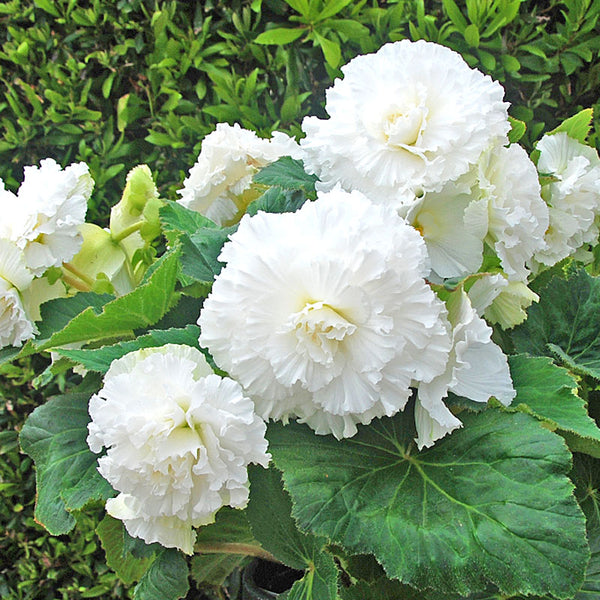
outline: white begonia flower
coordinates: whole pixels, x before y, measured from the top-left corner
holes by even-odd
[[[106,447],[107,453],[99,459],[99,471],[120,494],[106,503],[108,514],[123,520],[129,533],[150,543],[157,541],[168,547],[176,547],[191,555],[196,535],[192,528],[213,522],[217,511],[224,505],[242,509],[248,502],[248,463],[257,463],[266,467],[270,458],[265,437],[266,425],[255,413],[251,400],[245,397],[239,384],[228,378],[222,378],[213,373],[202,353],[192,347],[169,344],[162,347],[142,349],[128,354],[113,362],[104,379],[104,387],[90,399],[89,410],[92,420],[88,427],[88,445],[96,454]]]
[[[473,199],[472,194],[451,182],[439,192],[429,192],[408,206],[399,211],[402,216],[406,215],[407,221],[420,232],[424,239],[431,262],[432,271],[440,278],[462,277],[477,272],[483,260],[483,240],[487,233],[487,222],[483,220],[465,223],[464,213],[466,208]]]
[[[546,247],[535,253],[533,264],[537,270],[541,265],[550,266],[571,255],[583,245],[596,242],[599,232],[597,218],[600,214],[600,159],[596,150],[573,139],[563,132],[545,136],[536,144],[539,151],[538,170],[542,176],[551,176],[554,180],[542,186],[542,196],[549,205],[550,223],[545,235]]]
[[[422,278],[430,271],[422,237],[390,207],[373,204],[359,192],[347,193],[338,188],[323,194],[294,213],[245,215],[237,231],[224,246],[219,259],[225,263],[199,316],[200,343],[210,351],[217,364],[242,384],[264,419],[283,419],[297,417],[320,434],[333,433],[338,439],[356,434],[356,423],[369,423],[375,416],[392,415],[403,409],[409,397],[411,381],[429,381],[444,370],[450,343],[445,307]]]
[[[535,166],[523,148],[517,145],[495,147],[486,152],[479,163],[476,172],[478,190],[472,192],[481,199],[472,202],[465,210],[465,221],[470,228],[475,228],[487,222],[487,232],[486,241],[499,257],[504,271],[510,279],[525,281],[529,273],[526,264],[536,252],[545,246],[544,234],[548,226],[549,218],[548,209],[540,194],[540,187]]]
[[[202,214],[220,226],[233,224],[238,221],[250,202],[257,198],[264,190],[252,188],[252,179],[257,171],[283,156],[301,157],[302,152],[295,140],[280,132],[274,132],[271,139],[263,139],[258,137],[255,132],[244,129],[237,124],[219,123],[214,131],[205,137],[196,163],[191,169],[179,193],[182,197],[177,201],[187,208]]]
[[[446,407],[443,400],[450,392],[477,402],[486,402],[493,396],[504,405],[508,406],[516,395],[510,374],[507,358],[499,347],[491,340],[492,330],[473,308],[466,293],[460,290],[452,294],[448,302],[448,316],[452,327],[453,345],[445,372],[429,382],[421,382],[418,386],[418,394],[415,407],[415,420],[418,436],[416,440],[419,448],[430,447],[438,439],[462,425],[461,421]]]
[[[82,241],[78,228],[84,222],[87,209],[87,203],[93,188],[93,182],[85,163],[72,164],[63,170],[52,158],[41,160],[40,167],[30,166],[24,168],[24,179],[16,195],[3,189],[0,198],[0,207],[8,214],[3,235],[16,243],[23,251],[27,265],[35,276],[40,276],[50,267],[58,266],[70,260],[80,248]]]
[[[477,162],[482,152],[492,144],[505,143],[509,129],[507,103],[503,102],[504,91],[501,85],[479,71],[470,68],[458,53],[439,45],[423,41],[402,41],[385,45],[376,53],[356,57],[342,68],[343,80],[338,79],[326,93],[326,109],[330,119],[305,118],[302,125],[306,136],[300,143],[305,152],[304,161],[309,171],[317,174],[321,180],[320,189],[332,189],[338,182],[347,190],[361,190],[376,202],[392,203],[396,207],[410,200],[412,195],[405,192],[439,191],[448,181],[455,180]]]
[[[22,301],[21,291],[26,289],[31,284],[33,276],[27,267],[21,250],[10,240],[0,238],[0,348],[8,345],[19,346],[25,341],[33,337],[37,331],[33,323],[27,314]]]

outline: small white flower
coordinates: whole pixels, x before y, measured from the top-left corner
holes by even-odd
[[[513,387],[507,360],[501,349],[491,341],[492,330],[477,314],[473,308],[466,293],[461,290],[453,294],[448,302],[449,319],[453,327],[453,345],[445,372],[429,382],[419,383],[417,402],[415,408],[415,421],[418,433],[417,442],[419,449],[431,446],[438,439],[462,425],[461,421],[446,407],[443,400],[450,392],[477,402],[486,402],[493,396],[504,405],[509,405],[516,394]]]
[[[307,116],[302,125],[307,137],[299,142],[306,153],[304,160],[309,171],[317,174],[321,180],[321,189],[331,189],[338,182],[347,190],[360,190],[375,201],[391,203],[397,207],[411,198],[405,192],[438,191],[449,181],[455,180],[477,162],[482,152],[492,144],[505,143],[509,127],[507,111],[508,104],[503,102],[504,91],[501,85],[479,71],[470,68],[458,53],[434,43],[404,40],[383,46],[377,53],[357,57],[342,68],[344,80],[338,80],[326,93],[326,110],[331,118],[324,120]]]
[[[32,282],[33,276],[26,266],[23,255],[19,248],[9,240],[0,238],[0,348],[8,345],[19,346],[25,341],[33,337],[38,332],[27,314],[22,301],[21,292],[27,289]]]
[[[555,181],[545,184],[542,189],[542,194],[549,206],[550,220],[545,236],[546,246],[535,254],[533,264],[537,271],[542,265],[550,266],[571,255],[585,244],[596,242],[599,232],[597,218],[600,214],[600,158],[594,149],[571,138],[564,132],[545,136],[537,143],[537,148],[540,152],[538,167],[539,174],[554,177]]]
[[[252,178],[259,169],[287,155],[297,158],[301,155],[300,147],[291,137],[276,131],[271,139],[260,139],[255,132],[243,129],[237,124],[231,126],[226,123],[219,123],[214,131],[203,139],[201,151],[196,163],[191,169],[182,189],[177,192],[182,196],[178,201],[185,207],[200,213],[212,220],[219,225],[229,225],[239,220],[250,202],[258,197],[261,192],[252,188]]]
[[[12,239],[23,251],[27,265],[35,276],[41,276],[49,267],[58,266],[70,260],[80,248],[82,241],[78,228],[84,221],[88,202],[94,184],[85,163],[72,164],[64,170],[52,159],[41,160],[40,167],[30,166],[24,168],[24,180],[16,195],[1,188],[0,206],[4,212],[3,236]]]
[[[465,210],[465,222],[474,228],[483,222],[487,222],[487,232],[486,241],[499,257],[504,271],[510,279],[525,280],[529,273],[526,264],[536,252],[545,246],[544,236],[549,220],[548,209],[540,194],[540,187],[535,166],[522,147],[513,144],[509,147],[497,147],[491,149],[483,155],[475,173],[477,178],[476,189],[472,194],[480,199],[472,202]]]
[[[120,494],[107,502],[107,511],[114,517],[122,519],[129,533],[150,543],[156,541],[168,547],[176,547],[191,555],[196,535],[191,528],[213,522],[217,511],[224,505],[242,509],[248,502],[248,463],[257,463],[266,467],[270,458],[265,437],[266,425],[255,413],[252,402],[243,395],[241,387],[235,381],[215,375],[200,351],[190,347],[169,344],[162,347],[137,350],[113,362],[104,379],[104,387],[90,399],[89,411],[92,419],[87,440],[92,451],[98,453],[105,446],[108,452],[99,459],[99,471]]]
[[[394,414],[403,409],[409,397],[411,380],[428,381],[444,370],[450,345],[444,307],[423,279],[429,270],[425,246],[419,234],[390,208],[373,204],[359,192],[347,193],[337,188],[293,213],[245,216],[219,257],[226,265],[216,280],[200,314],[201,344],[209,349],[217,364],[242,384],[255,402],[259,414],[266,419],[297,417],[319,433],[333,433],[337,438],[355,435],[357,423],[368,423],[375,417]]]

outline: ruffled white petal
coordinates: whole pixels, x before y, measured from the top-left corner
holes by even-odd
[[[469,68],[460,55],[442,46],[423,41],[413,42],[403,40],[382,47],[377,53],[357,57],[341,69],[345,76],[327,91],[326,108],[330,118],[325,120],[307,116],[302,126],[307,136],[300,142],[307,155],[303,158],[308,169],[320,176],[322,189],[331,189],[338,182],[347,190],[360,190],[376,202],[386,202],[398,207],[410,199],[410,192],[439,191],[446,182],[456,179],[468,170],[491,143],[504,143],[509,128],[502,86],[480,72]]]
[[[430,269],[422,237],[389,207],[374,205],[359,192],[349,193],[336,189],[305,205],[296,213],[264,214],[243,218],[238,229],[223,248],[220,258],[226,265],[216,280],[200,314],[201,344],[208,348],[218,365],[239,381],[255,402],[259,414],[266,419],[299,418],[319,432],[344,437],[356,433],[356,423],[367,423],[373,418],[398,412],[407,402],[411,380],[428,381],[444,370],[450,343],[444,307],[423,279]]]
[[[537,251],[532,261],[533,268],[537,271],[544,266],[550,266],[573,254],[585,244],[595,243],[599,235],[598,220],[600,213],[600,158],[594,149],[571,138],[565,132],[543,136],[536,146],[540,152],[538,167],[540,174],[555,179],[542,187],[542,194],[549,206],[549,225],[545,233],[546,246]]]
[[[201,352],[188,346],[167,345],[162,347],[143,349],[129,354],[113,362],[104,379],[104,388],[90,399],[89,411],[92,418],[87,441],[92,451],[99,453],[104,446],[108,451],[99,460],[99,471],[121,495],[107,503],[109,513],[123,520],[130,534],[191,553],[195,536],[191,528],[214,521],[216,510],[225,505],[243,509],[248,499],[247,465],[252,462],[266,466],[269,460],[264,423],[254,412],[253,405],[236,382],[213,374]]]
[[[16,196],[6,191],[0,197],[2,208],[8,215],[5,235],[18,245],[23,251],[27,265],[35,276],[42,275],[49,267],[58,266],[72,258],[80,248],[82,241],[78,228],[84,222],[88,202],[93,186],[93,181],[89,174],[87,165],[83,163],[72,164],[64,170],[52,159],[41,160],[40,167],[32,166],[25,167],[23,181]]]
[[[182,197],[177,201],[189,209],[199,212],[219,225],[227,225],[239,220],[248,204],[258,196],[251,188],[252,178],[258,170],[284,156],[300,157],[302,153],[296,141],[281,132],[275,132],[271,139],[260,139],[255,132],[243,129],[237,124],[231,126],[226,123],[219,123],[215,131],[205,137],[202,143],[202,149],[196,163],[190,170],[189,175],[185,180],[182,189],[177,191]]]

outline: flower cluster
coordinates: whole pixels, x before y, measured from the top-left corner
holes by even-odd
[[[86,166],[80,163],[62,170],[51,158],[27,170],[17,195],[0,188],[0,201],[9,216],[0,227],[0,345],[19,345],[37,333],[33,324],[42,292],[28,293],[52,271],[68,289],[127,294],[151,275],[161,233],[166,234],[170,257],[182,258],[178,290],[161,304],[172,308],[178,295],[205,296],[200,313],[175,314],[174,322],[199,325],[199,349],[173,344],[136,350],[113,361],[100,391],[91,397],[88,445],[99,457],[99,471],[119,495],[107,501],[107,512],[122,521],[130,535],[193,553],[196,527],[213,522],[221,506],[244,507],[248,500],[248,464],[268,465],[266,422],[296,420],[320,434],[348,438],[377,418],[391,417],[411,406],[416,446],[423,450],[463,424],[447,399],[452,394],[483,404],[493,397],[507,407],[516,395],[506,354],[492,339],[492,323],[508,329],[524,321],[529,305],[539,298],[528,286],[535,275],[569,256],[588,261],[587,246],[596,241],[600,230],[600,159],[595,151],[559,130],[539,140],[534,162],[520,145],[509,142],[510,123],[502,85],[467,65],[457,53],[433,43],[403,40],[351,61],[326,96],[327,119],[305,118],[301,143],[279,132],[265,140],[237,125],[221,124],[203,140],[202,149],[174,204],[161,199],[145,164],[131,171],[121,201],[113,208],[108,229],[84,222],[85,206],[93,185]],[[291,156],[270,169],[280,178],[290,166],[307,179],[300,187],[279,188],[284,201],[271,212],[247,209],[256,199],[270,210],[277,197],[253,175],[285,156]],[[213,371],[202,352],[209,353],[222,377]],[[207,281],[219,269],[208,294]],[[198,256],[208,267],[196,269]],[[189,213],[196,210],[213,223]]]

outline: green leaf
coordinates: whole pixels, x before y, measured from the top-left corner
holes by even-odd
[[[463,33],[465,40],[470,46],[474,47],[478,47],[480,39],[479,32],[477,25],[472,23],[466,27]]]
[[[99,313],[97,306],[90,306],[72,318],[64,328],[51,335],[49,339],[38,346],[38,350],[54,348],[75,342],[87,341],[131,335],[133,330],[149,327],[158,321],[169,309],[176,298],[174,291],[178,266],[179,249],[172,249],[153,265],[155,267],[149,279],[130,293],[115,299],[105,304]],[[72,299],[57,299],[51,303],[47,303],[44,307],[51,305],[43,315],[43,322],[56,311],[57,317],[64,320],[66,313],[71,310]],[[56,329],[53,315],[49,327]]]
[[[159,553],[134,590],[134,600],[175,600],[185,597],[189,589],[188,576],[188,565],[181,553],[173,549],[164,549]]]
[[[167,236],[170,232],[192,234],[197,232],[200,228],[218,228],[214,222],[195,211],[189,209],[176,202],[169,201],[159,209],[159,213],[161,224]]]
[[[576,493],[587,520],[587,535],[591,552],[591,557],[586,570],[585,582],[575,596],[573,600],[597,600],[600,596],[600,471],[598,461],[582,455],[575,455],[572,476],[573,480],[577,486]]]
[[[268,440],[275,465],[282,470],[285,486],[294,501],[293,514],[302,529],[326,536],[352,553],[373,553],[389,575],[419,589],[429,587],[463,595],[484,589],[490,583],[497,585],[503,593],[551,593],[559,597],[569,597],[580,587],[589,553],[586,541],[584,518],[572,494],[573,487],[566,474],[570,468],[570,455],[562,439],[544,428],[533,418],[521,413],[509,414],[493,408],[479,414],[460,414],[465,426],[419,454],[413,444],[414,428],[412,417],[403,414],[374,421],[353,437],[339,442],[331,436],[316,436],[308,427],[296,424],[268,424]]]
[[[577,449],[588,448],[596,457],[600,459],[600,430],[588,414],[585,402],[576,395],[577,383],[567,370],[556,366],[549,357],[536,357],[522,354],[509,357],[510,370],[517,395],[510,408],[526,412],[544,421],[548,427],[563,435],[567,433],[582,439]]]
[[[300,28],[291,29],[287,28],[275,28],[264,32],[257,36],[254,41],[259,44],[272,45],[270,44],[278,45],[282,45],[290,43],[302,36],[307,30]]]
[[[593,116],[593,108],[589,108],[583,110],[562,122],[559,126],[550,132],[549,135],[564,131],[570,137],[578,141],[584,145],[591,128]]]
[[[352,0],[328,0],[324,3],[324,7],[318,16],[318,20],[321,21],[331,17],[340,12],[344,8],[352,2]]]
[[[600,379],[600,279],[589,275],[583,270],[579,270],[569,278],[553,277],[548,285],[539,293],[540,301],[529,308],[527,320],[512,331],[512,339],[517,352],[526,353],[539,356],[549,356],[560,361],[571,370]]]
[[[54,536],[69,532],[76,523],[71,511],[81,508],[91,500],[104,500],[114,495],[112,488],[102,477],[97,470],[97,456],[90,451],[86,441],[88,433],[87,426],[90,420],[87,409],[90,395],[86,393],[72,393],[52,398],[45,404],[35,409],[26,421],[20,436],[21,449],[35,461],[36,467],[37,497],[35,511],[36,520],[40,523]]]
[[[459,32],[464,33],[464,31],[467,27],[467,22],[462,13],[454,1],[455,0],[442,0],[443,5],[449,18],[459,31]]]
[[[217,512],[215,523],[198,528],[194,555],[191,561],[191,575],[198,582],[209,583],[213,585],[222,585],[225,580],[236,567],[240,567],[248,561],[247,555],[250,547],[259,548],[258,543],[253,536],[246,515],[246,511],[224,507]],[[236,548],[239,549],[239,553],[233,553]]]
[[[38,7],[42,9],[55,17],[60,17],[60,14],[57,9],[53,1],[51,0],[34,0],[34,4]]]
[[[283,190],[277,187],[274,187],[267,190],[264,194],[254,201],[248,206],[247,213],[252,216],[259,211],[274,213],[294,212],[300,208],[306,201],[306,195],[301,191],[293,191]]]
[[[314,35],[323,52],[326,61],[331,68],[336,69],[340,63],[341,59],[341,49],[339,44],[324,37],[316,31],[313,31]]]
[[[183,329],[173,328],[162,330],[151,330],[145,335],[132,340],[91,349],[78,349],[58,348],[57,353],[79,363],[88,370],[104,373],[108,370],[112,362],[128,353],[142,348],[162,346],[166,344],[183,344],[199,348],[198,340],[200,331],[198,326],[190,324]]]
[[[106,515],[96,529],[99,538],[102,546],[105,552],[107,565],[117,574],[119,578],[124,584],[129,585],[140,580],[148,568],[151,561],[147,558],[137,558],[125,550],[124,545],[124,538],[125,532],[123,522],[108,515]]]
[[[509,122],[511,126],[511,130],[509,132],[508,136],[510,144],[516,143],[522,138],[525,133],[527,128],[525,123],[522,121],[509,116]]]
[[[228,228],[219,229],[209,228],[202,228],[192,235],[181,235],[179,239],[182,248],[181,261],[181,269],[183,274],[197,281],[211,283],[220,272],[223,265],[218,259],[221,249],[231,233],[236,230],[236,226]]]
[[[337,600],[337,568],[332,556],[323,550],[327,542],[326,538],[300,532],[291,516],[292,504],[288,494],[283,490],[280,472],[272,467],[268,470],[258,466],[249,466],[249,475],[251,490],[247,513],[250,524],[256,538],[266,550],[291,568],[306,571],[304,577],[295,583],[284,598],[312,600]]]
[[[283,157],[265,167],[255,174],[253,179],[255,183],[271,186],[278,186],[287,190],[303,190],[306,192],[314,192],[315,188],[315,184],[318,180],[316,175],[307,174],[304,168],[302,161],[294,159],[290,157]]]

